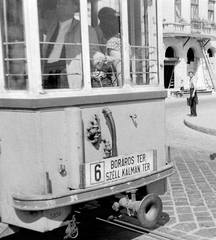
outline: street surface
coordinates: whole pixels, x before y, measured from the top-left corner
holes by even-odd
[[[189,128],[184,125],[183,120],[189,112],[189,108],[186,104],[186,98],[175,99],[166,99],[166,117],[167,145],[171,145],[171,152],[172,160],[175,164],[176,170],[173,176],[169,178],[168,184],[169,186],[169,193],[162,197],[164,207],[163,211],[169,215],[169,221],[164,226],[163,230],[175,236],[181,237],[182,239],[195,240],[213,239],[216,235],[216,161],[210,160],[209,155],[216,152],[216,136],[214,136],[199,132]],[[198,118],[201,112],[206,111],[206,120],[207,120],[209,111],[216,111],[215,107],[216,103],[215,93],[211,96],[199,96],[199,104],[197,107]]]
[[[177,239],[192,240],[207,240],[216,238],[216,160],[210,160],[208,156],[216,151],[216,136],[209,135],[204,133],[198,132],[185,126],[183,122],[185,117],[189,112],[189,108],[186,104],[186,98],[166,98],[166,144],[171,147],[171,158],[175,165],[175,173],[168,179],[168,192],[163,196],[161,196],[163,203],[163,214],[154,231],[167,234]],[[150,240],[157,239],[152,237],[143,235],[102,223],[96,220],[92,220],[79,227],[80,233],[80,239],[111,240]],[[7,240],[12,239],[32,239],[45,239],[60,240],[64,234],[64,229],[50,233],[42,234],[23,231],[20,235],[8,237]],[[205,111],[207,117],[208,111],[216,111],[216,94],[205,96],[199,96],[199,104],[197,108],[198,117],[200,112]]]

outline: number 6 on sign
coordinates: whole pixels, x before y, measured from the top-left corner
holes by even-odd
[[[104,171],[104,162],[100,162],[100,163],[91,164],[90,166],[91,178],[91,184],[95,184],[101,182],[103,182],[105,180]]]

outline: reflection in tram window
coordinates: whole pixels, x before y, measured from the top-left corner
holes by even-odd
[[[42,60],[43,83],[44,88],[48,89],[61,88],[65,88],[80,89],[83,85],[82,53],[81,44],[81,25],[79,19],[79,0],[64,0],[50,1],[46,0],[42,2],[39,0],[39,12],[41,12],[40,20],[39,22],[41,31],[41,23],[45,28],[41,36],[43,45],[42,50],[42,54],[43,62]],[[90,48],[91,68],[93,69],[101,60],[105,60],[105,56],[99,51],[97,36],[93,28],[89,26],[89,34]],[[48,18],[45,13],[50,13]]]
[[[26,60],[25,45],[24,30],[23,17],[22,0],[10,0],[6,1],[1,1],[1,15],[3,26],[2,25],[3,31],[4,55],[5,71],[6,78],[5,83],[6,89],[13,90],[25,90],[27,87],[27,83]]]

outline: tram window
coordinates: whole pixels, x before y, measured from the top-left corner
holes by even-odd
[[[40,35],[41,48],[42,70],[42,76],[43,86],[45,89],[66,88],[81,88],[83,83],[82,82],[81,41],[81,34],[80,21],[72,18],[76,15],[75,14],[79,16],[79,1],[63,0],[38,0]]]
[[[92,24],[97,34],[100,50],[106,57],[106,61],[102,61],[99,70],[98,68],[95,74],[97,76],[92,78],[93,84],[97,85],[106,86],[122,86],[123,82],[122,75],[122,59],[121,52],[122,54],[121,33],[121,26],[119,8],[119,1],[115,0],[109,2],[109,4],[105,1],[98,1],[98,12],[94,12],[94,9],[92,9]],[[97,16],[97,18],[94,17]]]
[[[145,1],[130,0],[128,3],[129,35],[131,50],[131,76],[133,85],[158,85],[157,68],[157,43],[156,20],[156,9],[155,4],[157,3],[153,0],[149,1]]]
[[[5,79],[5,88],[9,90],[26,90],[27,86],[27,82],[28,76],[27,78],[26,63],[25,43],[24,30],[25,32],[23,21],[23,15],[22,0],[6,0],[8,1],[1,0],[0,4],[1,10],[2,34],[2,38],[4,50],[4,57]]]
[[[80,12],[79,9],[80,5],[79,0],[38,0],[39,23],[40,35],[43,88],[48,89],[63,88],[80,89],[84,86],[83,71],[83,65],[81,39],[86,36],[81,36]],[[96,0],[90,0],[88,4],[89,43],[90,55],[89,61],[91,72],[91,76],[89,76],[93,88],[116,86],[124,86],[122,62],[123,56],[122,44],[124,33],[122,35],[120,9],[119,0],[100,1]],[[128,3],[128,28],[128,36],[130,48],[130,64],[129,62],[131,84],[136,85],[158,85],[157,60],[157,50],[156,13],[155,0],[148,1],[134,0],[129,0]]]
[[[128,31],[130,62],[128,65],[130,68],[130,79],[132,85],[158,85],[157,60],[158,60],[157,51],[156,12],[156,1],[154,0],[149,1],[133,0],[128,0],[128,19],[123,19],[120,15],[120,8],[118,0],[113,0],[109,1],[98,1],[98,13],[91,8],[92,18],[92,26],[94,26],[98,36],[101,51],[110,57],[115,57],[112,66],[114,70],[114,78],[117,80],[116,85],[120,86],[124,84],[122,65],[122,55],[123,51],[121,42],[123,41],[122,36],[126,36],[125,31],[122,35],[121,24],[122,26],[122,20],[128,22]],[[98,19],[94,18],[98,15]]]
[[[83,74],[82,63],[81,36],[79,4],[79,0],[38,0],[40,37],[43,81],[43,85],[45,89],[62,88],[79,89],[83,87]],[[99,42],[97,32],[99,21],[97,17],[99,8],[99,10],[105,7],[114,7],[113,10],[115,12],[116,22],[111,18],[111,25],[109,20],[105,22],[109,25],[106,30],[110,27],[112,31],[115,23],[117,30],[113,33],[112,37],[115,37],[116,43],[119,46],[120,39],[118,35],[120,31],[118,11],[119,11],[118,0],[112,0],[112,4],[105,5],[108,1],[97,1],[88,1],[89,46],[90,52],[90,58],[89,62],[91,71],[91,76],[89,76],[93,88],[102,87],[107,87],[120,85],[121,71],[121,54],[119,50],[116,58],[116,53],[110,48],[103,52],[104,46],[106,50],[106,43],[102,42]],[[64,37],[60,38],[58,29],[57,31],[58,24],[64,21],[68,21],[63,31]],[[109,41],[111,47],[114,42]],[[116,74],[118,68],[119,74]],[[115,57],[111,56],[115,53]]]
[[[40,33],[41,51],[43,82],[43,87],[46,89],[62,88],[79,89],[83,87],[82,51],[81,38],[86,36],[81,36],[81,31],[80,14],[79,10],[80,6],[79,0],[38,0]],[[89,26],[89,38],[90,58],[89,63],[92,71],[95,66],[106,57],[99,50],[97,35],[93,27]]]

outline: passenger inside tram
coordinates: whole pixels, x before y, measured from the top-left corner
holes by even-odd
[[[58,0],[56,7],[56,15],[47,31],[46,38],[46,42],[55,42],[55,44],[45,44],[43,48],[43,54],[46,59],[43,66],[44,72],[47,76],[44,80],[44,88],[71,88],[76,89],[82,87],[82,66],[81,33],[81,25],[79,20],[74,17],[75,13],[79,12],[79,0]],[[106,58],[100,51],[98,45],[98,41],[97,36],[94,29],[89,26],[90,57],[92,59],[91,63],[92,67],[99,66],[101,65],[97,64]],[[60,58],[66,58],[66,60],[62,59]]]
[[[97,34],[100,46],[101,51],[105,54],[109,56],[114,58],[113,64],[109,67],[111,67],[112,75],[114,75],[117,80],[117,84],[118,86],[122,86],[121,59],[121,45],[120,24],[120,17],[118,12],[112,8],[108,7],[104,7],[99,10],[98,14],[98,18],[100,21],[99,25],[95,27],[95,30]]]
[[[152,7],[145,1],[128,1],[128,29],[124,28],[124,39],[120,34],[120,20],[119,16],[120,6],[119,1],[101,1],[93,0],[87,2],[89,42],[90,58],[89,62],[91,73],[91,79],[92,87],[99,87],[122,86],[122,62],[121,55],[127,56],[127,48],[122,49],[121,41],[128,39],[131,51],[130,62],[124,58],[124,71],[130,67],[130,77],[132,85],[158,85],[156,58],[157,59],[156,25],[150,28],[150,24],[154,19],[155,13]],[[79,0],[37,0],[38,5],[39,31],[41,56],[42,82],[43,88],[50,89],[60,88],[81,89],[84,84],[83,73],[86,69],[83,69],[81,39],[86,37],[81,35],[81,30],[80,13],[79,8],[80,4]],[[9,0],[5,1],[0,1],[2,12],[2,25],[4,53],[5,73],[5,88],[8,90],[28,90],[28,60],[26,54],[26,29],[29,34],[34,34],[35,29],[29,31],[25,25],[23,7],[23,0]],[[152,11],[146,11],[152,8]]]

